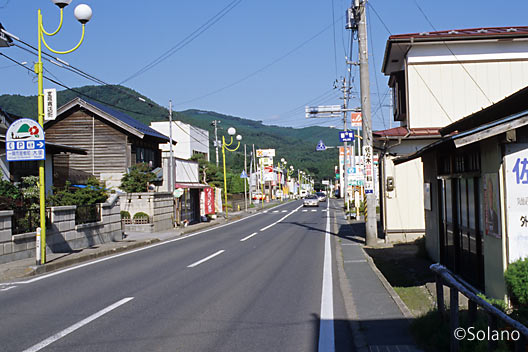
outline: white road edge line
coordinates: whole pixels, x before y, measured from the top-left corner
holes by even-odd
[[[260,229],[259,231],[264,231],[270,228],[278,223],[282,221],[289,216],[294,213],[294,212],[302,207],[302,205],[292,211],[280,219],[273,223],[265,227]]]
[[[241,239],[240,241],[243,242],[247,240],[256,235],[257,235],[257,232],[256,232],[254,233],[253,233],[250,235],[246,237]]]
[[[319,332],[319,337],[318,352],[331,352],[335,351],[334,321],[333,300],[333,289],[332,266],[332,257],[330,231],[330,217],[327,213],[327,219],[325,235],[324,263],[323,268],[323,275],[321,301],[320,323]]]
[[[192,264],[187,266],[188,268],[192,268],[197,266],[225,252],[225,250],[220,250],[215,253],[212,254],[207,257],[200,260]]]
[[[45,347],[62,338],[89,323],[117,308],[135,298],[133,297],[127,297],[113,304],[86,318],[71,326],[33,346],[23,351],[24,352],[35,352],[39,351]]]

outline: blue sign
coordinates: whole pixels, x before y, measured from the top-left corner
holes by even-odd
[[[325,144],[324,144],[322,140],[321,139],[316,147],[316,151],[325,151],[327,148]]]
[[[6,157],[7,161],[18,161],[41,160],[45,160],[45,150],[44,129],[35,121],[27,118],[23,118],[15,121],[10,125],[6,133]]]
[[[245,170],[243,170],[240,176],[240,178],[248,178],[248,176]]]
[[[343,142],[349,142],[354,141],[354,131],[341,131],[339,134],[340,141]]]

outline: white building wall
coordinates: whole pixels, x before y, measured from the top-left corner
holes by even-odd
[[[173,156],[177,158],[186,159],[190,159],[195,151],[206,154],[206,159],[209,160],[209,132],[207,131],[179,121],[173,121],[172,132],[172,138],[177,144],[173,146]],[[168,137],[170,133],[168,121],[163,121],[159,122],[151,122],[150,127]],[[164,152],[168,152],[170,148],[169,143],[160,144],[160,149]]]
[[[484,108],[527,86],[528,86],[528,41],[506,43],[501,42],[450,44],[448,48],[445,44],[414,45],[408,54],[408,68],[407,72],[408,88],[409,128],[430,127],[443,127],[461,118]]]
[[[392,192],[385,191],[385,209],[387,222],[385,227],[387,231],[393,232],[397,232],[402,235],[414,236],[419,234],[423,235],[425,231],[424,201],[423,190],[423,165],[421,159],[418,159],[398,165],[394,165],[392,161],[392,157],[385,158],[385,172],[387,177],[393,176],[395,188]],[[404,238],[399,238],[395,239],[389,239],[389,241],[398,241],[407,240]]]

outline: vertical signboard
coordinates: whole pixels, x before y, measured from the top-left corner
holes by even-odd
[[[363,146],[364,168],[364,174],[365,194],[374,193],[374,184],[373,161],[373,157],[372,146]]]
[[[528,144],[505,144],[506,150],[504,160],[504,167],[506,213],[506,223],[508,243],[508,259],[510,263],[525,257],[528,252]],[[493,219],[493,215],[491,214],[487,217]]]
[[[206,215],[209,214],[214,214],[215,212],[215,200],[214,189],[211,187],[207,187],[203,189],[204,197],[204,211]]]
[[[44,120],[54,120],[56,119],[57,111],[57,98],[56,89],[44,89],[44,111],[45,115],[44,116]]]

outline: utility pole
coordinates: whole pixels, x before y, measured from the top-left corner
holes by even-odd
[[[170,159],[169,162],[169,180],[168,178],[169,185],[169,189],[168,189],[171,194],[174,192],[174,167],[173,152],[172,125],[172,100],[169,100],[169,141],[170,139],[169,154]]]
[[[344,171],[343,175],[344,191],[344,198],[346,210],[347,218],[349,217],[350,209],[350,204],[348,194],[348,146],[346,141],[344,141]],[[343,88],[342,86],[344,96],[343,99],[343,113],[344,131],[347,131],[347,112],[348,90],[346,76],[343,80]]]
[[[217,126],[220,121],[216,120],[215,120],[210,124],[214,125],[215,142],[216,156],[216,165],[218,168],[219,164],[219,155],[218,150],[219,144],[217,134]]]
[[[366,19],[366,0],[355,0],[354,13],[354,17],[357,25],[359,48],[360,80],[361,101],[363,137],[363,144],[365,163],[364,171],[365,175],[366,217],[365,215],[366,237],[366,244],[369,246],[377,246],[377,240],[376,196],[373,189],[374,179],[372,164],[373,139],[371,121],[370,84],[369,78],[368,57],[367,32]],[[369,174],[368,165],[370,165],[370,176]]]

